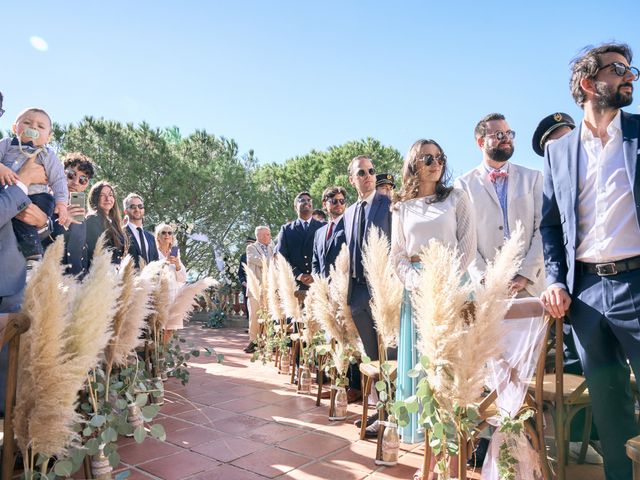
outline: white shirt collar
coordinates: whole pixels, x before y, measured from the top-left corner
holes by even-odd
[[[335,217],[337,218],[331,220],[330,223],[332,223],[336,225],[337,225],[342,218],[344,214],[343,214],[338,217]]]
[[[494,171],[508,172],[510,163],[511,162],[507,161],[498,169],[496,169],[490,166],[483,162],[483,165],[487,173],[491,173],[489,172]]]
[[[621,110],[619,109],[617,114],[612,120],[607,127],[607,135],[612,138],[617,136],[617,135],[621,134]],[[585,120],[583,118],[582,126],[580,134],[582,143],[595,141],[596,139],[589,127],[586,124]]]
[[[363,199],[359,199],[358,202],[366,201],[367,203],[367,205],[371,205],[376,192],[375,188],[368,196]]]

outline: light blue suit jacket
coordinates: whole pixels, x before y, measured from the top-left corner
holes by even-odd
[[[579,158],[581,146],[580,135],[582,123],[569,134],[548,146],[545,153],[542,217],[540,229],[542,235],[547,285],[562,283],[567,287],[569,294],[573,292],[575,277],[575,254],[577,246],[577,216],[578,174]],[[629,180],[632,187],[637,219],[640,225],[640,180],[637,167],[638,155],[638,138],[640,134],[640,116],[621,112],[621,122],[624,159]]]
[[[18,249],[17,242],[12,226],[11,220],[31,202],[26,194],[17,186],[0,187],[0,297],[10,297],[18,294],[23,290],[26,280],[26,272],[25,259]],[[0,311],[5,311],[6,305],[0,304]]]

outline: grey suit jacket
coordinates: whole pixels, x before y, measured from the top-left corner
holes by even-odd
[[[573,292],[575,277],[575,253],[577,246],[577,227],[578,161],[580,153],[580,135],[582,123],[569,134],[548,146],[545,153],[543,201],[541,227],[547,284],[561,283],[567,287],[569,293]],[[640,129],[640,116],[621,112],[621,122],[623,141],[623,152],[627,174],[632,188],[637,218],[640,224],[640,180],[637,166]]]
[[[26,268],[25,259],[18,249],[15,235],[12,226],[11,219],[31,203],[27,195],[17,186],[0,187],[0,297],[8,297],[19,294],[24,288],[26,280]]]

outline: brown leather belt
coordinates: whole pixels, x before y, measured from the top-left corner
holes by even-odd
[[[577,262],[581,272],[593,274],[600,276],[610,276],[629,271],[640,269],[640,255],[632,258],[611,262],[594,264],[590,263]]]

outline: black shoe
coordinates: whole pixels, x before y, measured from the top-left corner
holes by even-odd
[[[368,427],[372,425],[375,421],[377,421],[379,417],[377,411],[375,414],[371,415],[367,418],[366,426]],[[357,419],[354,423],[354,424],[357,428],[361,428],[362,423],[362,419]]]
[[[485,438],[480,438],[477,445],[476,449],[467,463],[469,467],[470,466],[475,468],[482,467],[487,453],[489,443],[489,439]]]
[[[256,343],[252,342],[249,343],[249,344],[244,350],[245,353],[249,353],[251,354],[255,352],[257,348],[257,347]]]

